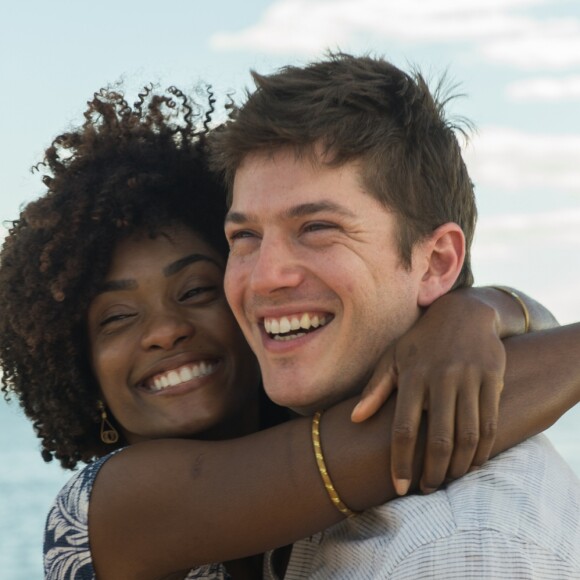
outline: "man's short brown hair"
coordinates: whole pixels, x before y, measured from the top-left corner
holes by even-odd
[[[400,215],[399,245],[402,262],[409,268],[414,244],[429,235],[442,224],[451,221],[460,225],[466,237],[467,247],[465,263],[454,287],[473,284],[469,254],[477,215],[472,183],[465,167],[455,132],[458,128],[445,119],[444,108],[449,99],[438,99],[439,90],[432,94],[420,73],[407,74],[384,59],[367,56],[357,57],[338,52],[304,67],[288,66],[271,75],[252,73],[256,87],[242,106],[233,110],[230,120],[213,134],[213,167],[222,172],[231,192],[236,171],[247,155],[253,152],[273,152],[283,148],[292,148],[298,157],[306,155],[316,160],[321,145],[325,164],[338,165],[354,160],[360,162],[363,187],[386,206]]]

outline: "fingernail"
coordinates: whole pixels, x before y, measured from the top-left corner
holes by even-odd
[[[356,405],[353,409],[351,413],[351,418],[362,406],[362,401],[361,401],[356,404]]]
[[[408,491],[411,483],[409,479],[395,479],[394,482],[395,489],[398,495],[401,496],[405,495]]]
[[[436,491],[436,490],[437,489],[433,488],[422,487],[421,489],[423,494],[426,495],[430,494]]]
[[[470,473],[478,471],[480,468],[480,466],[473,466],[469,468],[468,473]]]

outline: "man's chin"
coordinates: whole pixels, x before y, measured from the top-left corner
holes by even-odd
[[[276,404],[290,409],[295,412],[301,415],[310,415],[320,408],[320,402],[318,397],[302,385],[299,393],[295,387],[299,383],[298,379],[287,383],[278,382],[280,381],[273,382],[263,379],[264,389],[268,397]]]
[[[264,381],[264,388],[269,398],[276,404],[287,408],[299,415],[306,416],[311,416],[317,411],[324,410],[343,399],[335,393],[329,394],[324,394],[314,387],[310,390],[305,384],[301,388],[301,392],[297,392],[295,389],[289,390],[287,385],[268,385],[267,381]],[[294,381],[294,387],[298,381]]]
[[[312,415],[320,406],[317,401],[308,401],[306,402],[302,399],[298,399],[294,396],[287,396],[286,395],[274,392],[272,395],[267,389],[265,389],[268,397],[276,404],[286,408],[299,415],[306,416]]]

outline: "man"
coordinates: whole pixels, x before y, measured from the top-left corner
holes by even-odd
[[[259,361],[267,394],[276,402],[308,415],[361,390],[379,361],[384,345],[394,341],[410,328],[424,308],[451,289],[472,284],[469,255],[476,214],[473,191],[452,126],[443,116],[443,105],[432,96],[420,75],[409,76],[382,59],[335,55],[303,68],[289,67],[269,77],[254,75],[258,88],[218,138],[218,163],[232,186],[233,197],[225,228],[231,249],[226,280],[228,300]],[[447,488],[427,496],[405,497],[339,524],[322,535],[296,543],[285,578],[580,578],[580,483],[544,439],[537,438],[519,446]],[[403,494],[410,481],[397,481]]]

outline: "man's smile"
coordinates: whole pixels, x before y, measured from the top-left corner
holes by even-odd
[[[303,312],[277,318],[271,317],[265,318],[263,322],[266,333],[272,338],[279,341],[292,340],[303,336],[307,333],[324,326],[334,318],[333,314],[325,313],[315,313]]]

